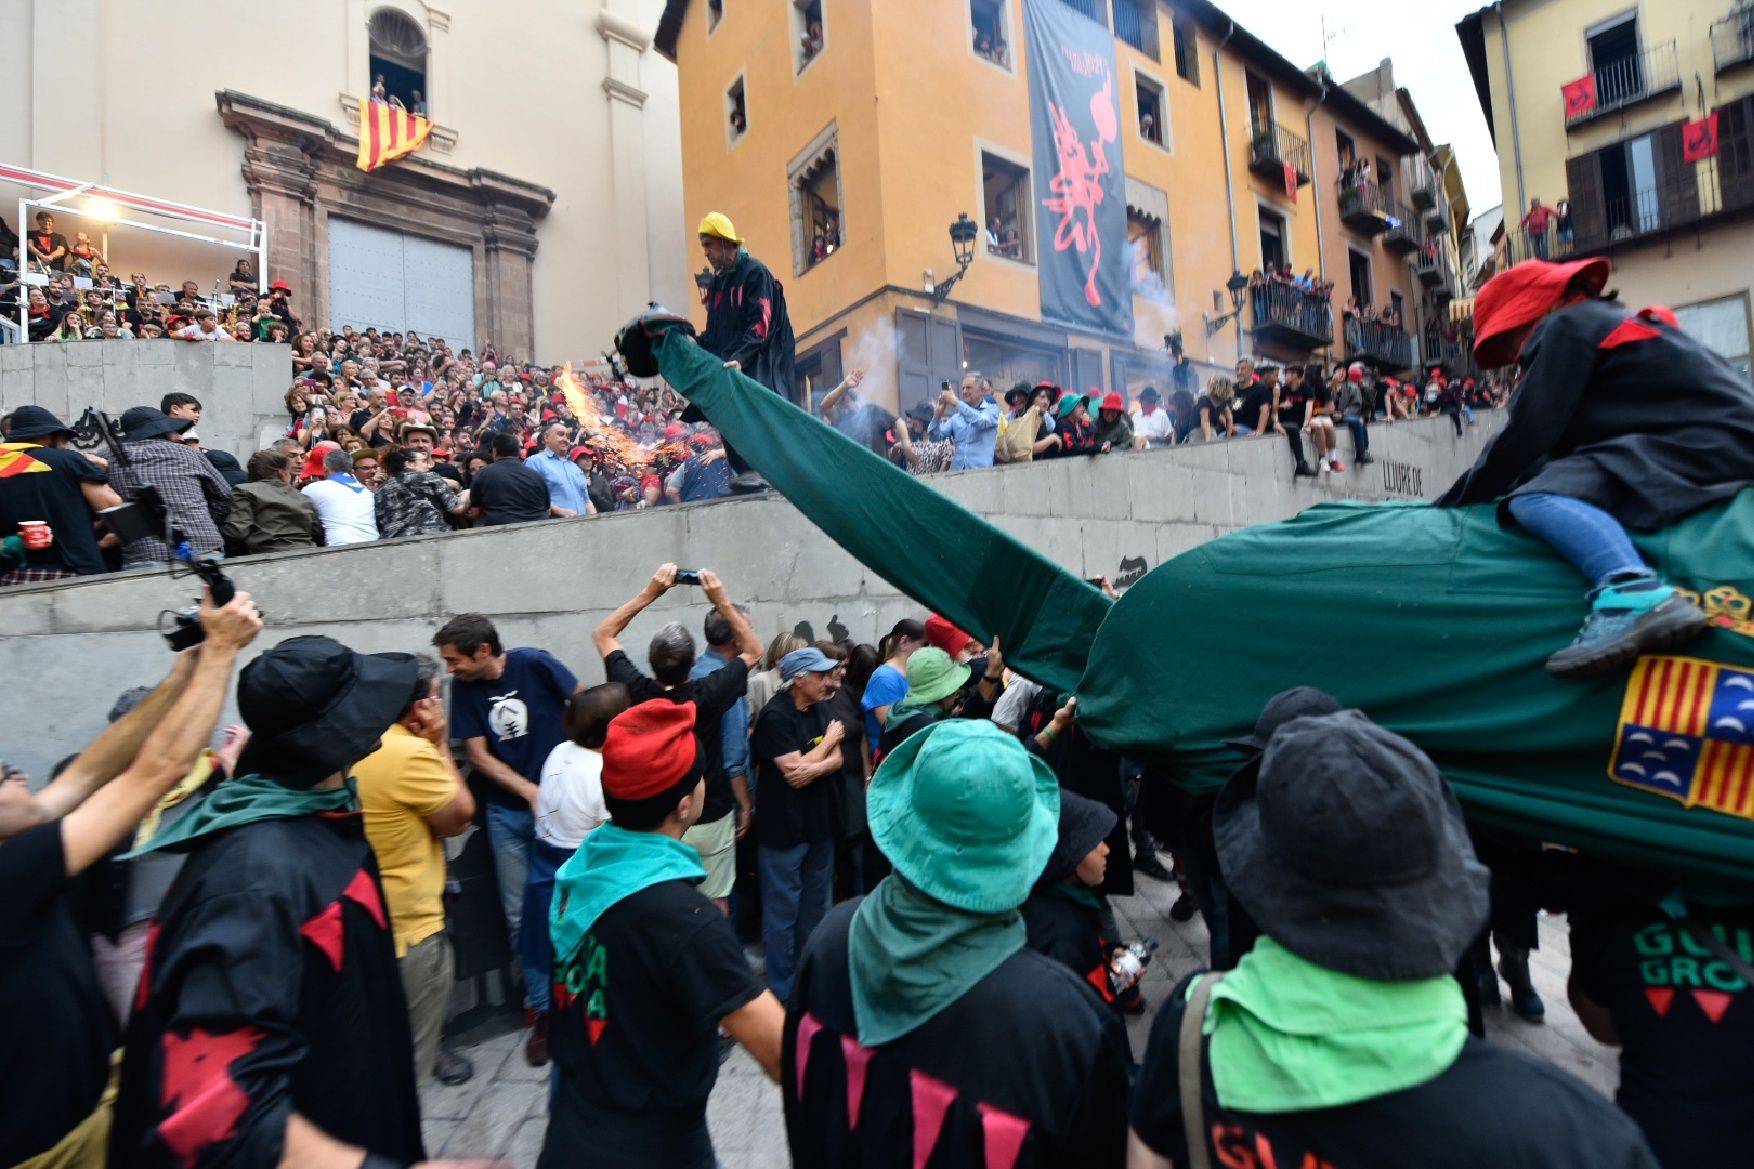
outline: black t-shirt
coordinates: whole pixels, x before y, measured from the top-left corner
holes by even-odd
[[[110,1051],[117,1038],[109,1006],[100,992],[87,942],[76,927],[70,906],[62,821],[35,825],[0,845],[0,999],[6,1016],[0,1033],[0,1119],[0,1165],[14,1165],[55,1145],[93,1111],[106,1083]]]
[[[539,1169],[577,1166],[682,1169],[711,1169],[714,1160],[706,1123],[706,1105],[718,1073],[718,1022],[757,998],[763,991],[727,918],[688,881],[673,880],[652,885],[615,903],[592,925],[576,955],[556,955],[551,1046],[560,1077]]]
[[[548,484],[540,475],[513,458],[500,458],[477,472],[470,485],[470,504],[483,510],[483,523],[488,526],[525,522],[547,518],[551,501]]]
[[[748,668],[740,657],[734,657],[722,668],[703,678],[691,679],[668,690],[640,670],[622,649],[609,654],[604,663],[608,681],[624,683],[634,706],[660,696],[680,704],[693,701],[697,708],[695,731],[700,758],[705,761],[706,797],[699,823],[714,823],[735,809],[736,804],[723,763],[723,715],[738,699],[746,696]]]
[[[1240,391],[1232,409],[1233,419],[1236,425],[1248,427],[1252,432],[1258,433],[1262,430],[1261,415],[1263,408],[1270,408],[1272,399],[1272,390],[1257,380]]]
[[[53,271],[62,272],[66,270],[68,258],[66,251],[68,246],[65,236],[60,233],[45,233],[34,230],[28,236],[30,245],[43,254],[48,255],[60,249],[64,254],[51,261],[47,261],[47,267]],[[32,259],[28,255],[22,259]]]
[[[1282,426],[1288,430],[1301,429],[1304,423],[1306,409],[1311,396],[1307,384],[1294,388],[1287,384],[1282,384],[1279,388],[1279,418]]]
[[[836,777],[840,785],[835,812],[837,837],[844,842],[862,832],[866,826],[865,801],[865,779],[862,747],[867,736],[864,714],[859,699],[850,689],[843,685],[832,698],[823,703],[832,719],[843,724],[844,735],[840,745],[844,764]]]
[[[1726,1150],[1754,1157],[1754,995],[1734,969],[1662,911],[1621,902],[1571,912],[1572,972],[1576,991],[1609,1011],[1621,1041],[1618,1103],[1641,1127],[1664,1166],[1723,1165]],[[1695,910],[1695,920],[1745,960],[1754,961],[1754,909]]]
[[[915,1105],[942,1106],[941,1125],[926,1162],[930,1169],[987,1169],[988,1132],[999,1143],[1023,1130],[1016,1169],[1119,1169],[1125,1158],[1127,1077],[1130,1063],[1123,1024],[1070,970],[1026,948],[1011,956],[954,1002],[914,1031],[873,1051],[857,1044],[847,960],[847,937],[857,899],[834,908],[813,936],[800,963],[786,1024],[781,1085],[794,1169],[922,1164],[915,1154],[917,1130],[933,1121]],[[863,1062],[863,1092],[847,1091],[849,1060]],[[813,1033],[800,1071],[800,1026],[807,1018]],[[858,1109],[857,1125],[850,1124],[850,1094]]]
[[[65,566],[81,574],[95,574],[107,571],[93,529],[94,517],[81,490],[81,483],[106,484],[107,478],[77,450],[33,445],[22,452],[24,457],[52,468],[50,472],[19,473],[0,477],[0,536],[16,534],[21,521],[40,520],[48,523],[55,539],[49,548],[26,552],[31,567]]]
[[[1267,1164],[1268,1154],[1278,1166],[1322,1165],[1334,1169],[1478,1169],[1489,1166],[1613,1169],[1658,1169],[1632,1121],[1592,1090],[1556,1067],[1469,1036],[1455,1062],[1432,1080],[1399,1092],[1335,1108],[1275,1114],[1247,1114],[1219,1108],[1208,1062],[1202,1075],[1205,1118],[1214,1164]],[[1179,1030],[1191,976],[1181,981],[1159,1009],[1133,1091],[1130,1124],[1147,1146],[1181,1165],[1188,1164],[1178,1081]]]
[[[789,690],[780,690],[756,717],[751,743],[751,760],[758,778],[756,828],[758,844],[767,848],[790,848],[802,843],[830,840],[836,837],[836,775],[822,776],[799,790],[789,786],[774,759],[795,752],[808,753],[820,743],[831,716],[824,702],[803,711],[798,710]],[[842,740],[843,759],[847,744]]]
[[[1103,936],[1100,915],[1094,907],[1076,901],[1060,887],[1037,888],[1022,908],[1027,931],[1027,944],[1030,949],[1060,963],[1086,982],[1106,1002],[1113,1002],[1107,975],[1110,944]]]

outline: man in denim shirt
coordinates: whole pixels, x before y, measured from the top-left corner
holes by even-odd
[[[991,395],[991,381],[977,371],[971,371],[962,380],[960,400],[947,386],[940,395],[934,418],[928,429],[928,437],[935,439],[950,438],[956,449],[949,467],[951,471],[992,467],[1001,409]]]

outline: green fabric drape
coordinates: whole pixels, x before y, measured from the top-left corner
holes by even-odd
[[[1099,590],[915,478],[713,357],[680,333],[671,332],[656,353],[663,376],[705,414],[733,447],[806,517],[854,557],[897,588],[983,640],[999,637],[1007,664],[1051,689],[1070,692],[1083,670],[1086,652],[1110,602]]]
[[[129,860],[151,851],[185,852],[210,834],[265,820],[294,818],[322,813],[345,813],[359,810],[353,778],[348,778],[341,787],[326,789],[294,789],[255,773],[226,780],[141,847],[122,856]]]

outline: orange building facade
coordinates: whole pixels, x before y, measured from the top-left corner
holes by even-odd
[[[798,342],[801,396],[830,389],[848,368],[867,370],[866,397],[900,410],[931,396],[942,381],[979,369],[1001,389],[1020,378],[1133,396],[1148,383],[1167,393],[1173,381],[1172,341],[1193,364],[1181,375],[1188,386],[1244,355],[1310,363],[1360,359],[1397,372],[1415,363],[1413,259],[1397,239],[1398,177],[1419,144],[1324,75],[1302,72],[1208,3],[1105,0],[669,0],[654,43],[679,66],[685,205],[691,228],[708,210],[727,213],[751,251],[783,281]],[[1104,25],[1114,39],[1129,238],[1103,243],[1128,248],[1134,279],[1132,337],[1092,336],[1043,320],[1033,197],[1025,3],[1065,4]],[[1270,264],[1335,284],[1326,307],[1282,287],[1271,296],[1242,289],[1239,312],[1230,287]],[[972,261],[960,278],[948,228],[964,213],[980,226]],[[1349,299],[1375,310],[1400,306],[1399,328],[1344,318]],[[1342,178],[1342,152],[1369,165],[1370,179]]]

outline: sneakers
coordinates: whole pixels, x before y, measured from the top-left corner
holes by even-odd
[[[475,1072],[472,1063],[467,1057],[441,1046],[435,1062],[433,1074],[441,1083],[452,1086],[460,1085],[469,1081]]]
[[[1373,463],[1375,461],[1368,451],[1360,451],[1357,457],[1356,462],[1361,465]]]
[[[1346,469],[1337,456],[1330,457],[1329,464],[1333,473],[1342,473]]]
[[[1510,990],[1509,1002],[1513,1011],[1528,1022],[1544,1022],[1544,1002],[1533,987],[1529,967],[1527,949],[1502,949],[1499,970]]]
[[[1169,912],[1171,920],[1177,922],[1186,922],[1191,920],[1197,911],[1197,904],[1188,892],[1183,892],[1172,906]]]
[[[547,1012],[539,1012],[531,1008],[525,1008],[525,1020],[530,1030],[525,1046],[525,1057],[527,1064],[533,1067],[541,1067],[549,1064],[548,1017]]]
[[[1595,677],[1627,665],[1643,654],[1675,647],[1695,638],[1709,627],[1709,617],[1696,605],[1652,575],[1605,585],[1591,593],[1591,610],[1574,643],[1548,657],[1545,668],[1553,676],[1567,680]]]
[[[1317,477],[1318,473],[1305,461],[1299,461],[1296,466],[1294,473],[1294,477]]]

